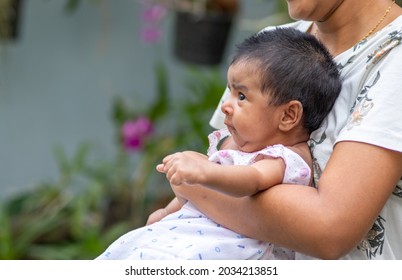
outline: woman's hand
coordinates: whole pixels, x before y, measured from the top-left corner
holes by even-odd
[[[166,209],[167,208],[163,208],[159,209],[150,214],[147,220],[146,225],[150,225],[154,223],[159,221],[165,217],[169,214]]]
[[[185,202],[185,200],[180,198],[180,199],[176,197],[164,208],[159,209],[150,214],[146,223],[146,225],[149,225],[159,221],[168,215],[175,212],[179,210]]]

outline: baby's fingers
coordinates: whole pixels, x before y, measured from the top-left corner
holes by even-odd
[[[172,174],[167,174],[168,179],[170,183],[170,184],[177,185],[181,185],[182,181],[181,177],[176,173],[173,172]]]
[[[177,153],[173,154],[171,154],[164,157],[162,161],[165,165],[175,157],[176,157],[176,155]]]
[[[164,166],[165,166],[162,162],[160,165],[159,163],[156,167],[156,169],[158,172],[165,173]]]
[[[169,155],[165,157],[164,157],[162,161],[162,163],[161,163],[156,166],[156,170],[162,173],[166,173],[170,168],[169,166],[169,162],[171,161],[174,156],[175,155]]]

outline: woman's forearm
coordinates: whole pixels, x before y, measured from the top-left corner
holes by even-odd
[[[226,227],[234,231],[249,237],[283,246],[318,258],[337,258],[346,253],[355,245],[355,239],[344,239],[342,236],[349,236],[345,231],[341,236],[333,225],[340,222],[334,220],[336,216],[330,214],[330,208],[320,206],[321,202],[317,190],[311,187],[292,185],[279,185],[252,197],[235,198],[199,186],[197,191],[187,189],[180,192],[207,216]],[[317,212],[319,208],[321,213]]]
[[[176,191],[185,198],[189,200],[198,208],[213,220],[233,230],[256,239],[267,241],[307,254],[321,258],[338,258],[345,254],[360,242],[372,225],[402,174],[402,154],[370,145],[352,142],[346,142],[338,144],[319,182],[318,189],[310,187],[295,185],[278,185],[252,197],[234,198],[205,188],[180,186]],[[356,158],[360,164],[356,169]]]
[[[310,216],[311,203],[300,203],[293,207],[294,201],[286,206],[286,200],[292,200],[292,195],[287,193],[287,188],[291,188],[296,197],[305,195],[313,197],[318,195],[316,190],[310,187],[290,185],[279,185],[252,197],[235,198],[200,186],[196,187],[177,186],[176,191],[192,202],[202,212],[212,219],[226,227],[234,231],[249,237],[264,241],[269,241],[273,243],[297,250],[306,252],[306,249],[301,247],[300,244],[316,243],[309,240],[312,235],[305,233],[306,227],[305,223],[297,218],[304,210]],[[296,188],[300,189],[300,192],[294,192]],[[281,201],[281,203],[272,203],[276,201]]]

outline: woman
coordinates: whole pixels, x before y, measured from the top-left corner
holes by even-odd
[[[202,187],[180,186],[174,188],[176,194],[189,200],[202,212],[217,222],[233,230],[257,239],[271,242],[297,251],[298,258],[310,256],[327,259],[402,259],[402,185],[400,181],[402,173],[402,45],[402,9],[391,0],[287,0],[289,15],[298,21],[290,25],[315,36],[324,43],[333,55],[339,66],[343,80],[343,87],[340,96],[322,128],[311,135],[310,146],[315,162],[316,189],[295,185],[278,185],[250,198],[232,198]],[[161,210],[151,215],[150,222],[164,214]],[[222,120],[215,116],[211,122],[217,128]]]

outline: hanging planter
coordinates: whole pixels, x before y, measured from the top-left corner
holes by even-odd
[[[222,60],[231,29],[238,10],[238,0],[180,0],[178,4],[175,15],[174,52],[176,57],[182,61],[195,64],[212,65],[219,64]]]
[[[22,0],[0,0],[0,39],[5,40],[14,40],[18,37],[19,29],[20,18],[21,4]]]

